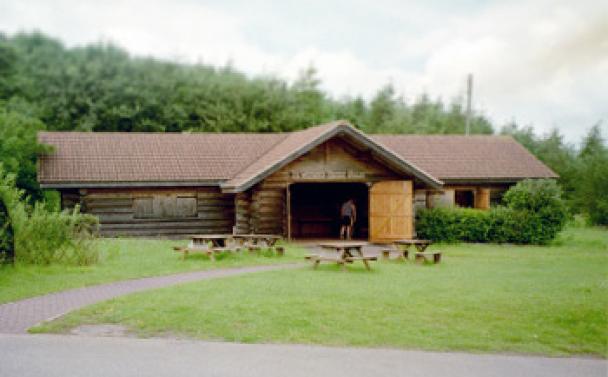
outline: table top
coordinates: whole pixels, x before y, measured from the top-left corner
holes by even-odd
[[[342,248],[356,248],[365,246],[367,244],[366,242],[346,241],[336,241],[332,242],[326,242],[319,244],[320,247],[329,248],[339,249]]]
[[[278,239],[282,238],[282,236],[273,234],[235,234],[237,235],[233,235],[230,237],[239,238],[253,238],[272,239]]]
[[[397,240],[393,242],[396,244],[403,244],[407,245],[412,244],[430,244],[433,242],[429,240],[415,239],[403,239],[401,240]]]
[[[191,236],[191,239],[214,240],[212,239],[229,239],[233,237],[231,234],[210,234],[208,235],[195,235]]]

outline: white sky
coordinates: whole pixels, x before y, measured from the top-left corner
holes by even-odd
[[[436,1],[379,0],[369,1],[257,1],[137,0],[133,1],[21,0],[0,0],[0,31],[10,33],[37,29],[60,39],[69,46],[101,41],[112,41],[136,55],[149,55],[165,59],[221,65],[231,62],[234,67],[250,75],[271,74],[292,81],[300,71],[311,63],[317,68],[325,90],[335,97],[363,95],[367,100],[382,86],[391,81],[400,94],[410,100],[424,92],[447,100],[464,94],[466,74],[470,72],[475,76],[474,107],[488,116],[499,126],[512,119],[523,125],[533,125],[541,134],[557,126],[569,142],[577,142],[593,124],[603,119],[603,128],[608,130],[608,0],[544,1],[476,1],[472,0]]]

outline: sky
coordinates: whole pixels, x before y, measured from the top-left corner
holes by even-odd
[[[302,70],[311,65],[317,69],[322,88],[335,98],[361,96],[368,100],[382,87],[389,83],[410,103],[423,93],[448,101],[465,96],[466,77],[470,72],[474,76],[473,109],[487,116],[498,127],[511,121],[534,127],[539,135],[557,127],[568,142],[578,142],[592,125],[602,121],[602,130],[608,130],[608,0],[582,0],[476,1],[472,0],[434,1],[383,0],[363,1],[332,1],[328,0],[290,1],[227,0],[222,1],[174,0],[98,0],[0,0],[0,31],[10,34],[20,31],[38,30],[60,39],[69,47],[98,42],[112,42],[139,56],[147,56],[187,63],[202,63],[222,66],[228,64],[250,76],[273,75],[293,82]]]

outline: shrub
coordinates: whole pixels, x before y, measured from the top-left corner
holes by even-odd
[[[13,227],[8,214],[8,211],[2,199],[0,197],[0,264],[7,262],[14,262],[14,242]]]
[[[516,231],[521,232],[520,238],[526,243],[544,244],[555,238],[558,232],[562,230],[569,217],[567,207],[561,196],[561,189],[554,180],[524,180],[508,190],[503,199],[506,206],[514,211],[510,225]]]
[[[438,241],[452,242],[457,241],[532,244],[545,244],[553,239],[565,224],[568,216],[565,204],[561,198],[561,193],[559,187],[554,181],[546,180],[531,180],[518,183],[507,192],[503,199],[506,206],[494,208],[488,211],[472,209],[452,208],[438,208],[419,211],[416,225],[418,236]]]
[[[23,263],[38,264],[65,263],[79,265],[89,265],[98,262],[98,251],[91,241],[96,237],[98,223],[96,217],[79,213],[79,208],[75,208],[72,212],[65,211],[61,212],[49,212],[45,210],[43,204],[36,204],[28,220],[17,234],[16,242],[17,250],[17,259]]]
[[[45,203],[38,203],[33,208],[27,205],[23,199],[23,192],[15,187],[15,177],[11,174],[5,174],[0,164],[0,200],[4,202],[14,231],[14,243],[16,260],[23,263],[38,264],[64,263],[80,265],[86,265],[94,263],[98,260],[98,250],[91,241],[97,236],[98,221],[95,216],[80,214],[78,207],[70,212],[50,212],[45,209]]]
[[[490,225],[487,212],[479,210],[458,208],[435,208],[437,209],[424,210],[420,211],[417,220],[416,225],[418,236],[422,238],[448,242],[462,241],[473,242],[487,242],[490,229]]]

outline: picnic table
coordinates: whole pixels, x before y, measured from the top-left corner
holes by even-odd
[[[233,241],[233,236],[230,234],[211,234],[207,235],[194,235],[190,237],[191,241],[189,247],[174,247],[175,252],[183,252],[183,260],[191,253],[202,253],[208,255],[211,260],[215,260],[215,254],[225,252],[235,252],[239,251],[239,248],[229,244]]]
[[[213,247],[226,247],[227,243],[234,237],[230,234],[211,234],[207,235],[195,235],[191,236],[192,245],[196,247],[207,246],[211,242]]]
[[[342,266],[343,270],[347,272],[346,265],[348,263],[352,263],[355,261],[362,261],[367,270],[371,270],[369,263],[369,261],[374,261],[378,259],[375,257],[368,257],[364,256],[362,249],[366,244],[365,242],[339,241],[334,242],[327,242],[319,244],[321,248],[333,250],[337,253],[335,257],[329,256],[330,257],[319,255],[308,255],[306,258],[314,262],[313,268],[317,268],[321,261],[334,262]]]
[[[408,259],[409,253],[409,248],[413,245],[417,250],[415,257],[415,261],[424,263],[431,261],[436,264],[441,262],[441,251],[425,252],[428,246],[432,244],[432,241],[419,239],[404,239],[393,241],[393,249],[386,249],[382,250],[383,259],[388,259],[391,251],[395,251],[399,253],[401,258]]]
[[[276,247],[276,242],[282,238],[282,236],[273,234],[238,234],[233,236],[241,246],[247,247],[251,251],[259,251],[264,248],[266,248],[276,253],[280,256],[284,255],[284,247]]]
[[[409,249],[412,245],[417,249],[418,253],[424,253],[427,247],[433,243],[429,240],[417,239],[403,239],[399,240],[393,241],[396,251],[400,253],[400,256],[407,260],[409,253]]]
[[[235,239],[238,240],[243,244],[247,243],[251,245],[256,245],[263,246],[271,248],[276,244],[276,242],[282,238],[280,235],[268,234],[238,234],[231,236]]]
[[[246,247],[251,251],[258,251],[263,248],[267,248],[275,252],[280,256],[284,255],[284,248],[275,246],[276,242],[282,237],[278,235],[264,234],[243,234],[239,235],[227,234],[210,234],[206,235],[192,235],[189,247],[173,247],[176,252],[182,252],[185,259],[190,252],[195,252],[207,254],[210,259],[214,260],[214,254],[224,252],[238,252],[242,247]]]

